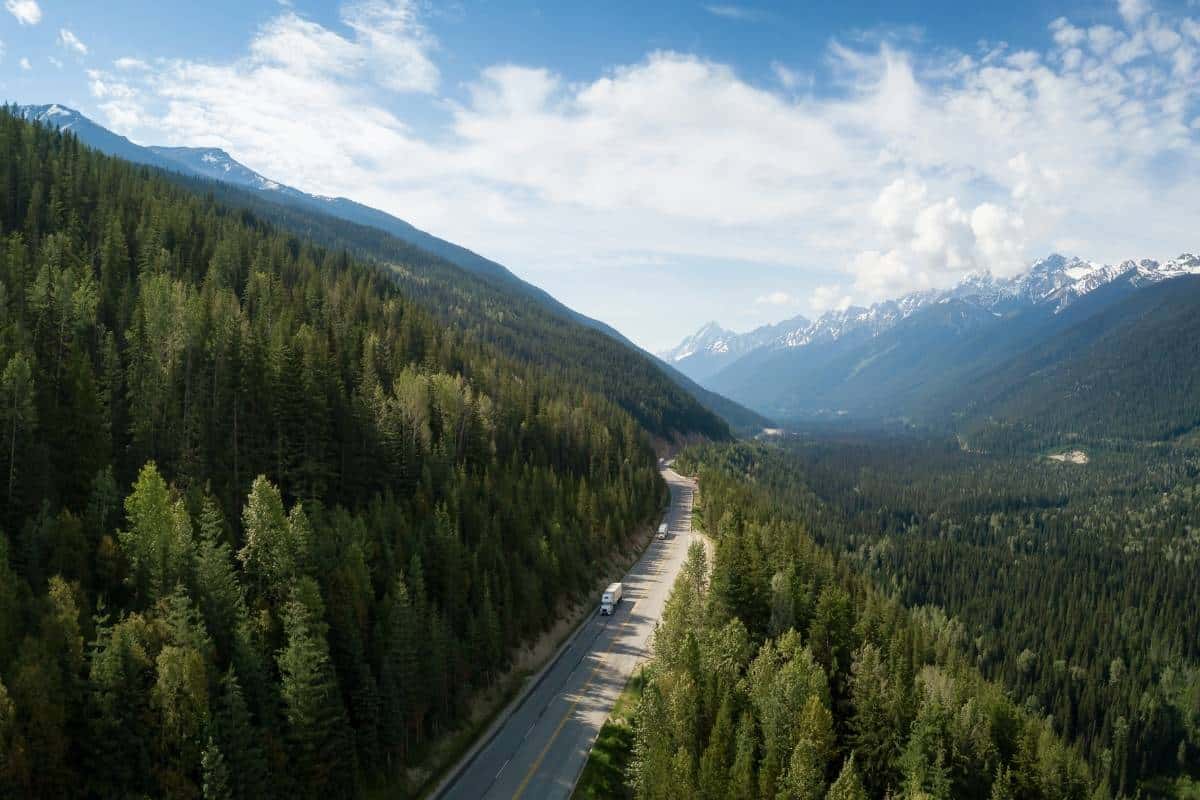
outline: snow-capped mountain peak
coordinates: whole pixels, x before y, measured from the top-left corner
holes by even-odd
[[[729,348],[727,340],[738,335],[723,328],[714,321],[710,321],[701,327],[697,332],[686,338],[676,347],[658,354],[662,359],[671,362],[681,361],[700,352],[712,352],[716,353],[727,352]]]
[[[209,147],[151,147],[147,149],[160,156],[185,168],[190,172],[218,180],[255,189],[275,191],[281,188],[280,184],[265,177],[237,161],[221,148]]]
[[[31,121],[54,126],[62,130],[67,130],[84,118],[79,112],[56,103],[48,105],[34,105],[22,106],[17,109],[18,114]]]
[[[800,317],[744,334],[732,333],[713,321],[660,357],[672,363],[692,362],[701,357],[711,362],[719,354],[722,366],[751,351],[762,348],[778,349],[806,347],[822,343],[830,344],[851,335],[864,338],[874,338],[924,308],[957,301],[997,317],[1025,308],[1043,305],[1057,313],[1081,297],[1121,278],[1138,287],[1185,275],[1200,274],[1200,256],[1186,253],[1162,263],[1150,259],[1130,260],[1111,265],[1053,254],[1033,262],[1024,273],[1003,279],[983,270],[971,273],[949,289],[919,291],[864,307],[858,306],[826,311],[813,322]]]

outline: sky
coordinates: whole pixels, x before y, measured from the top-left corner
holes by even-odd
[[[212,0],[202,3],[0,0],[0,99],[21,103],[63,103],[141,144],[216,146],[271,179],[319,194],[349,196],[492,258],[582,312],[608,322],[648,349],[664,350],[711,319],[736,330],[954,283],[975,270],[1010,276],[1051,251],[1107,263],[1133,258],[1165,259],[1200,247],[1200,0],[967,3],[957,2],[607,2],[360,0]]]

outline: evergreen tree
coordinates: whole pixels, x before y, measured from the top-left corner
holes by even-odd
[[[825,796],[826,781],[825,776],[834,746],[833,717],[818,697],[810,694],[798,723],[798,733],[787,771],[781,780],[782,788],[777,796],[791,800],[818,800]]]
[[[735,757],[729,780],[729,797],[738,800],[750,800],[757,797],[757,783],[755,770],[757,758],[757,743],[753,716],[748,712],[743,712],[737,728]]]
[[[267,778],[267,765],[262,746],[262,738],[253,723],[234,668],[230,667],[221,680],[220,691],[213,720],[214,740],[219,753],[229,753],[227,760],[222,754],[222,760],[227,767],[229,793],[233,800],[250,800],[268,795]]]
[[[869,796],[858,774],[855,764],[854,756],[850,755],[844,762],[838,777],[831,786],[827,795],[827,800],[868,800]]]
[[[733,765],[736,744],[734,727],[732,698],[730,694],[726,694],[722,701],[709,737],[709,741],[700,760],[698,779],[698,796],[704,800],[722,800],[729,795],[730,772]]]
[[[318,616],[301,598],[297,597],[284,604],[283,615],[286,644],[278,657],[285,720],[287,725],[290,767],[297,793],[306,798],[351,796],[354,789],[355,767],[345,711]]]
[[[202,770],[203,774],[202,793],[203,800],[233,800],[234,796],[230,788],[231,782],[228,769],[221,751],[211,736],[203,752],[202,761]]]
[[[130,563],[131,573],[130,582],[136,596],[147,604],[164,595],[177,584],[190,582],[193,547],[190,518],[182,500],[172,500],[168,486],[152,461],[142,468],[125,505],[128,528],[119,532],[118,536],[122,549]]]
[[[20,445],[36,423],[37,411],[34,402],[34,386],[32,378],[32,368],[28,357],[23,353],[18,352],[11,357],[0,376],[0,411],[2,415],[6,462],[5,478],[6,482],[6,506],[10,511],[15,510],[16,491],[18,486]],[[15,521],[10,517],[9,522]]]
[[[219,654],[228,659],[232,654],[234,637],[239,626],[249,617],[243,594],[230,549],[224,540],[224,524],[220,510],[212,497],[205,497],[199,518],[199,533],[195,565],[195,578],[198,602]]]

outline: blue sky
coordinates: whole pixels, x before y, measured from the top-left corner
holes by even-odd
[[[5,0],[0,22],[0,96],[20,103],[64,102],[142,144],[220,145],[258,172],[309,191],[351,196],[495,258],[583,312],[611,322],[643,345],[660,350],[711,318],[736,329],[950,283],[979,268],[1009,274],[1052,249],[1100,261],[1171,256],[1196,247],[1200,161],[1200,10],[1194,0],[1049,3],[813,3],[653,3],[421,2],[414,0],[171,3]]]

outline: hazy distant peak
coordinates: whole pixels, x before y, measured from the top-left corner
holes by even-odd
[[[1189,252],[1163,263],[1148,259],[1134,260],[1108,265],[1054,253],[1032,262],[1025,272],[1009,278],[999,278],[984,269],[970,273],[949,289],[919,291],[869,305],[827,310],[813,321],[799,317],[743,334],[732,333],[711,321],[672,349],[659,354],[662,359],[684,366],[700,357],[712,361],[720,356],[721,367],[749,352],[763,348],[776,349],[808,347],[815,344],[836,342],[850,335],[875,337],[921,310],[939,304],[952,306],[956,315],[972,315],[977,308],[982,314],[999,315],[1024,307],[1050,305],[1056,313],[1087,294],[1126,275],[1137,287],[1188,274],[1200,274],[1200,258]]]

